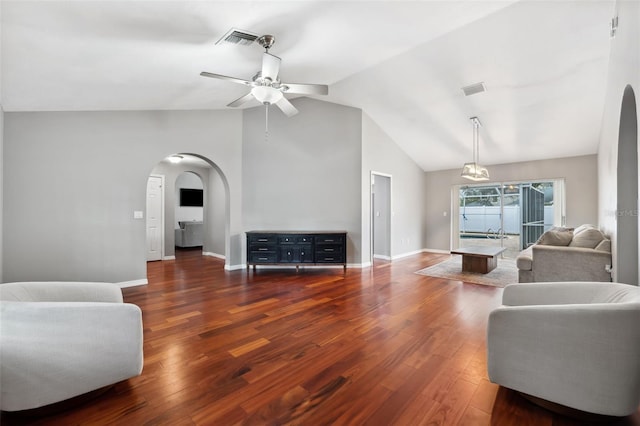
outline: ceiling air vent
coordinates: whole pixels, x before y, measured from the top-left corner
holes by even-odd
[[[227,43],[239,45],[248,45],[254,42],[259,36],[259,35],[243,30],[232,28],[214,44],[217,44]]]
[[[478,83],[463,87],[462,89],[466,97],[467,96],[468,96],[486,91],[486,88],[483,82],[479,82],[481,83]]]

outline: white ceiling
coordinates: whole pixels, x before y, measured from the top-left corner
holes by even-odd
[[[608,24],[614,12],[615,1],[505,1],[231,1],[147,0],[99,1],[89,0],[1,1],[2,49],[2,104],[5,111],[220,109],[248,91],[243,86],[198,76],[201,70],[249,79],[260,69],[262,47],[213,44],[232,27],[277,36],[271,52],[282,58],[280,78],[285,82],[329,84],[329,96],[320,99],[360,108],[426,171],[454,168],[471,159],[472,127],[468,117],[477,116],[482,121],[480,163],[492,164],[596,153],[603,109],[610,42]],[[465,98],[460,87],[483,81],[488,91]]]

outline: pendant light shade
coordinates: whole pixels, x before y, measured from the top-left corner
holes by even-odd
[[[489,174],[487,168],[479,164],[479,132],[480,122],[477,117],[472,117],[471,119],[473,126],[473,161],[464,164],[461,176],[472,181],[485,181],[489,180]]]

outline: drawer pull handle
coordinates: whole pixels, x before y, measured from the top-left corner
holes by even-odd
[[[265,238],[260,238],[259,237],[258,242],[266,242],[269,240]]]
[[[265,261],[269,259],[265,257],[261,257],[257,259],[260,259],[258,260]]]
[[[328,242],[334,242],[334,240],[332,239],[326,239],[323,241]]]
[[[268,251],[268,248],[260,248],[257,250],[262,251]]]
[[[333,261],[335,259],[332,257],[326,257],[325,260],[329,261]]]
[[[327,248],[326,247],[325,252],[332,252],[335,250],[332,248]]]

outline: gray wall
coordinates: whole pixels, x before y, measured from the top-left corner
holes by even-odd
[[[4,112],[2,108],[1,99],[1,93],[0,95],[0,282],[4,282],[3,279],[3,228],[4,230],[3,212],[4,208],[3,204],[4,182],[3,183],[4,170]],[[0,64],[1,66],[1,59]]]
[[[265,107],[250,108],[244,111],[243,130],[243,207],[245,230],[343,230],[348,232],[347,262],[351,264],[361,264],[361,211],[360,201],[361,139],[361,110],[305,98],[299,98],[292,101],[301,113],[288,119],[274,106],[269,113],[269,135],[265,141]]]
[[[146,280],[145,220],[133,219],[133,210],[145,210],[147,179],[153,168],[160,160],[176,152],[197,153],[213,161],[222,171],[230,189],[229,258],[225,261],[230,268],[241,264],[241,189],[242,113],[238,111],[219,111],[53,112],[41,113],[5,113],[4,160],[6,177],[4,191],[4,281],[35,280],[87,280],[117,282]]]
[[[597,220],[598,181],[597,176],[597,155],[584,156],[487,166],[491,177],[491,182],[499,182],[537,180],[560,178],[565,178],[566,210],[566,226],[578,226],[585,223],[596,224]],[[460,177],[462,165],[462,160],[460,169],[430,172],[425,174],[427,199],[426,204],[426,248],[436,250],[450,250],[451,222],[452,205],[451,196],[452,185],[469,184],[469,181]]]
[[[225,258],[225,236],[226,214],[227,209],[226,200],[226,194],[224,184],[219,173],[213,169],[209,172],[209,178],[207,183],[205,183],[205,195],[207,202],[205,209],[204,228],[205,236],[203,250],[203,254],[217,256],[215,257]]]
[[[0,47],[0,282],[4,282],[3,279],[3,230],[4,226],[3,217],[3,192],[4,188],[3,179],[3,171],[4,155],[3,151],[4,145],[4,114],[2,98],[2,50]],[[2,46],[1,12],[2,8],[0,5],[0,46]]]
[[[374,171],[392,176],[391,183],[392,212],[391,223],[391,257],[396,258],[420,251],[424,248],[425,223],[424,219],[426,211],[424,171],[405,153],[396,144],[368,115],[363,113],[362,122],[362,160],[361,183],[362,235],[363,256],[366,263],[370,262],[371,205],[370,200],[370,172]]]
[[[611,39],[611,50],[608,71],[607,92],[605,101],[598,157],[599,187],[599,226],[612,237],[613,255],[614,266],[618,264],[617,233],[617,193],[618,141],[620,121],[620,113],[623,94],[626,86],[630,84],[636,96],[636,114],[640,116],[640,108],[638,104],[640,97],[640,2],[617,1],[616,6],[619,18],[619,27],[615,39]],[[613,276],[616,280],[616,270],[614,267]]]

